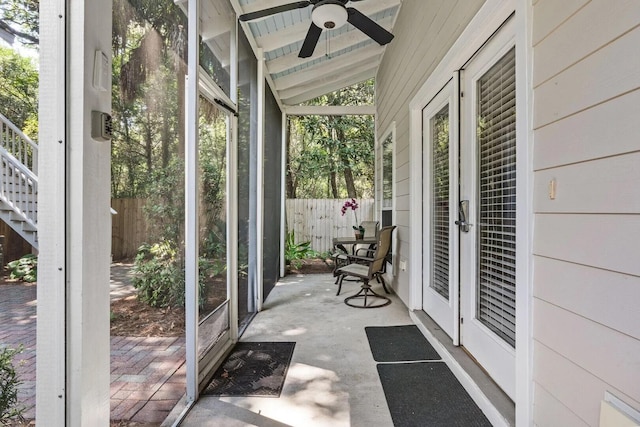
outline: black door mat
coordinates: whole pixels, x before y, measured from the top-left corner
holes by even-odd
[[[393,422],[395,427],[433,427],[440,426],[453,427],[458,426],[462,427],[491,426],[491,424],[444,362],[421,362],[417,363],[391,364],[377,364],[378,371]]]
[[[279,397],[294,350],[295,342],[238,342],[227,358],[214,374],[213,378],[202,393],[204,395],[231,396],[245,396]]]
[[[434,360],[440,360],[441,357],[415,325],[404,325],[400,326],[378,327],[365,327],[365,329],[374,360],[378,362],[396,362],[411,361]]]

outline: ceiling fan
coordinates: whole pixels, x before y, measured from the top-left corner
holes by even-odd
[[[305,8],[313,4],[312,15],[312,21],[298,56],[303,59],[312,56],[323,29],[336,29],[348,22],[381,45],[389,43],[394,36],[374,21],[356,9],[345,5],[350,1],[354,2],[362,0],[309,0],[300,1],[245,14],[239,16],[239,21],[249,21],[266,17],[275,14],[300,8]]]

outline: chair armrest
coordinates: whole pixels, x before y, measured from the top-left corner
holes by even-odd
[[[374,259],[370,257],[367,257],[355,255],[347,255],[347,256],[349,259],[349,261],[360,261],[369,262],[367,263],[374,261]]]
[[[375,253],[375,249],[367,248],[359,248],[358,250],[357,248],[355,255],[358,256],[362,256],[364,255],[359,255],[361,251],[364,251],[366,255],[364,256],[371,257]]]

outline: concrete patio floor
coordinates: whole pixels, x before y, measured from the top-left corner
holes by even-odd
[[[335,295],[337,289],[332,275],[288,276],[280,281],[265,302],[263,311],[258,313],[241,338],[242,341],[296,341],[296,347],[280,398],[250,397],[245,398],[203,396],[187,416],[181,426],[258,426],[262,427],[303,426],[369,426],[384,427],[393,425],[365,332],[365,326],[386,326],[411,324],[407,309],[395,295],[391,295],[392,303],[386,307],[366,310],[350,307],[344,304],[344,298],[355,293],[359,288],[359,283],[345,282],[340,296]],[[170,425],[182,408],[178,405],[162,425]],[[375,290],[383,292],[380,286],[376,284]]]

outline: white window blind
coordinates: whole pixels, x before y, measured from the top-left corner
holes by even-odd
[[[391,133],[382,143],[382,189],[383,193],[382,198],[382,209],[391,209],[393,205],[393,137]]]
[[[431,229],[431,274],[430,287],[448,300],[449,296],[449,186],[449,107],[445,105],[430,121],[432,147],[431,148],[432,190],[431,216],[432,220]]]
[[[477,318],[486,326],[513,347],[515,347],[516,249],[516,162],[515,87],[515,49],[512,49],[479,79],[477,88],[478,126],[478,182],[479,186],[478,239],[478,247]]]

